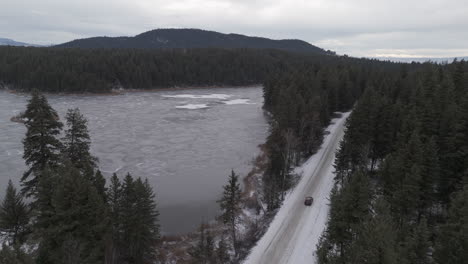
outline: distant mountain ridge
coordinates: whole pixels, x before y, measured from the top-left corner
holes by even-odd
[[[324,54],[331,54],[332,52],[322,49],[304,41],[295,39],[275,40],[259,37],[254,37],[237,34],[227,34],[211,31],[196,29],[156,29],[131,37],[96,37],[73,40],[73,41],[57,45],[54,47],[75,48],[131,48],[154,49],[189,48],[244,48],[267,49],[274,49],[297,52]]]
[[[0,38],[0,46],[40,46],[38,45],[32,44],[21,42],[16,41],[11,39],[5,38]]]

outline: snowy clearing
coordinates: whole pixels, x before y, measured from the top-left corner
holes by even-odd
[[[169,98],[181,98],[200,99],[216,99],[225,100],[232,96],[231,95],[225,94],[210,94],[202,95],[184,94],[181,94],[177,95],[161,95],[162,97]]]
[[[191,109],[189,110],[201,109],[208,108],[208,105],[206,104],[185,104],[187,105],[183,105],[175,106],[175,108],[182,109]]]
[[[305,263],[312,264],[316,262],[315,255],[316,246],[322,233],[325,229],[328,216],[329,206],[329,195],[334,183],[333,166],[335,154],[344,133],[344,124],[350,112],[344,114],[339,118],[333,119],[331,125],[325,130],[330,132],[324,139],[322,146],[317,153],[310,158],[300,167],[296,171],[303,174],[300,181],[293,191],[287,195],[284,202],[264,236],[260,239],[247,258],[244,264],[275,263],[279,263],[284,264],[288,263],[300,264]],[[309,207],[304,205],[304,200],[306,196],[312,196],[314,199],[313,205]]]
[[[232,99],[234,100],[222,101],[224,104],[230,105],[245,104],[255,104],[253,103],[248,102],[251,100],[247,99]]]

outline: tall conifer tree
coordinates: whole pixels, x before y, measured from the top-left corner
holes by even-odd
[[[24,236],[26,232],[29,219],[29,208],[23,200],[21,194],[17,193],[17,191],[10,179],[9,180],[5,196],[0,205],[0,231],[7,234],[7,236],[11,245],[21,244],[23,242]]]
[[[233,247],[236,255],[237,249],[237,233],[236,229],[240,211],[241,209],[240,205],[241,199],[241,192],[240,185],[238,181],[238,175],[232,170],[231,174],[229,177],[228,182],[224,187],[223,185],[224,190],[222,198],[218,202],[222,211],[222,217],[224,224],[228,225],[230,230],[231,236],[233,243]]]
[[[58,119],[57,113],[49,104],[45,96],[35,91],[28,103],[27,108],[23,116],[25,119],[25,125],[27,129],[26,136],[23,141],[24,149],[24,153],[23,157],[29,168],[24,174],[21,180],[23,187],[23,192],[29,196],[36,195],[38,182],[41,177],[41,173],[47,166],[52,170],[57,168],[60,162],[60,156],[61,144],[57,137],[60,133],[63,125]]]
[[[97,158],[93,157],[90,153],[90,146],[91,142],[87,126],[87,121],[78,108],[73,109],[69,109],[66,115],[66,120],[67,128],[65,131],[65,135],[63,139],[64,151],[67,156],[75,167],[82,171],[86,170],[88,168],[95,168],[96,166]]]

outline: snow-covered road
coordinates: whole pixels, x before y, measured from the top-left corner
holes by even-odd
[[[293,191],[287,196],[282,206],[265,234],[254,248],[244,263],[247,264],[284,264],[288,263],[295,264],[301,264],[303,263],[312,264],[316,262],[314,253],[319,239],[326,226],[329,207],[329,195],[334,183],[333,166],[335,154],[344,133],[344,125],[349,113],[344,113],[342,117],[332,120],[332,124],[327,129],[330,133],[325,137],[322,145],[319,151],[303,164],[299,169],[302,173],[302,177],[300,181]],[[311,195],[314,199],[312,206],[308,207],[304,205],[304,198]]]

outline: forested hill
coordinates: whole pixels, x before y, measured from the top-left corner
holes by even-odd
[[[292,39],[284,40],[274,40],[266,38],[257,37],[253,37],[237,34],[225,34],[217,32],[197,29],[155,29],[157,30],[148,31],[133,37],[95,37],[75,40],[55,46],[55,47],[78,48],[132,48],[155,49],[192,48],[243,48],[266,49],[276,49],[294,52],[321,54],[327,54],[326,51],[301,40]]]
[[[34,89],[47,92],[109,92],[113,88],[136,89],[147,89],[172,87],[209,86],[242,86],[262,83],[268,77],[307,60],[316,59],[309,56],[305,58],[301,55],[277,50],[236,49],[178,49],[169,50],[127,49],[85,49],[0,47],[0,84],[10,89],[29,92]],[[319,56],[332,59],[336,56]]]
[[[213,86],[243,86],[264,83],[267,78],[278,75],[289,70],[306,67],[316,67],[320,64],[345,64],[354,63],[370,67],[383,66],[391,68],[399,64],[365,59],[357,59],[348,57],[308,54],[302,54],[270,49],[172,49],[168,50],[154,49],[90,49],[68,48],[49,48],[0,47],[0,87],[6,87],[13,90],[29,92],[34,89],[46,92],[62,92],[69,93],[92,92],[96,93],[109,92],[113,89],[148,89],[174,87]]]

